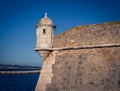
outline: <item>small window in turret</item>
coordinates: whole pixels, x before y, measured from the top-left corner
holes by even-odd
[[[44,28],[43,30],[43,34],[46,34],[46,30]]]

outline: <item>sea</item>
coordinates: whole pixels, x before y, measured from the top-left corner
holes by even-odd
[[[40,74],[38,73],[34,73],[36,74],[0,74],[0,91],[34,91],[37,84],[38,79]],[[15,71],[20,71],[18,70],[22,71],[25,71],[29,69],[14,69],[14,70]],[[13,69],[8,69],[12,71],[13,71],[13,70]],[[29,70],[33,70],[35,69],[31,69]],[[8,71],[7,69],[6,71]]]

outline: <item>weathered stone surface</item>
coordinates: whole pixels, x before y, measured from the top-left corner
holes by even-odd
[[[44,72],[41,71],[41,76],[37,86],[39,89],[44,88],[36,91],[120,91],[120,47],[108,47],[102,48],[104,47],[100,48],[95,48],[72,50],[60,50],[56,52],[54,56],[50,55],[49,56],[44,63],[42,69]],[[75,47],[87,45],[112,44],[110,43],[120,43],[120,22],[114,22],[112,23],[106,23],[94,25],[80,26],[75,27],[59,35],[54,38],[54,48],[69,47]]]
[[[51,52],[52,51],[38,51],[39,55],[42,57],[43,61],[48,57]]]
[[[53,66],[53,75],[52,79],[51,84],[47,84],[46,91],[120,91],[120,47],[114,47],[110,48],[101,48],[89,49],[73,50],[69,50],[59,51],[57,54],[55,63]],[[106,23],[94,25],[80,26],[75,27],[59,35],[54,38],[54,47],[58,48],[65,47],[75,47],[83,45],[96,45],[103,44],[120,43],[120,22],[115,22],[111,23]]]
[[[120,91],[120,83],[119,85],[120,79],[120,48],[99,48],[97,49],[90,49],[78,50],[64,51],[60,51],[57,55],[55,63],[53,66],[53,75],[51,84],[48,84],[47,86],[47,90],[45,91]]]
[[[50,83],[51,83],[51,81],[53,74],[52,72],[53,68],[52,70],[52,66],[55,62],[55,59],[57,51],[53,51],[47,58],[43,64],[43,65],[39,79],[37,83],[37,85],[35,91],[46,91],[46,85]]]
[[[86,45],[94,45],[103,44],[116,43],[120,43],[120,21],[118,22],[107,23],[99,24],[90,25],[82,26],[77,26],[59,35],[54,38],[54,47],[58,47],[56,48],[63,47],[72,47]]]

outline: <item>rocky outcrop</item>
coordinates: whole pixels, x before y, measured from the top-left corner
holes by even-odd
[[[42,69],[44,72],[41,71],[41,76],[39,81],[45,85],[36,85],[40,88],[45,88],[42,90],[36,90],[39,91],[120,91],[120,48],[119,46],[117,47],[110,47],[92,48],[88,48],[73,50],[60,50],[53,55],[49,56],[45,61]],[[107,23],[92,25],[81,26],[77,26],[59,35],[54,38],[54,48],[71,47],[78,47],[88,45],[86,46],[93,45],[102,45],[107,44],[120,43],[120,22],[113,22],[111,23]],[[53,51],[51,54],[55,53]],[[46,79],[50,79],[49,81]]]

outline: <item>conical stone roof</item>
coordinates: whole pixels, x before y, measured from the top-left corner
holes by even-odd
[[[46,12],[44,18],[42,18],[39,22],[37,26],[54,26],[54,25],[51,19],[49,18],[48,17]]]

